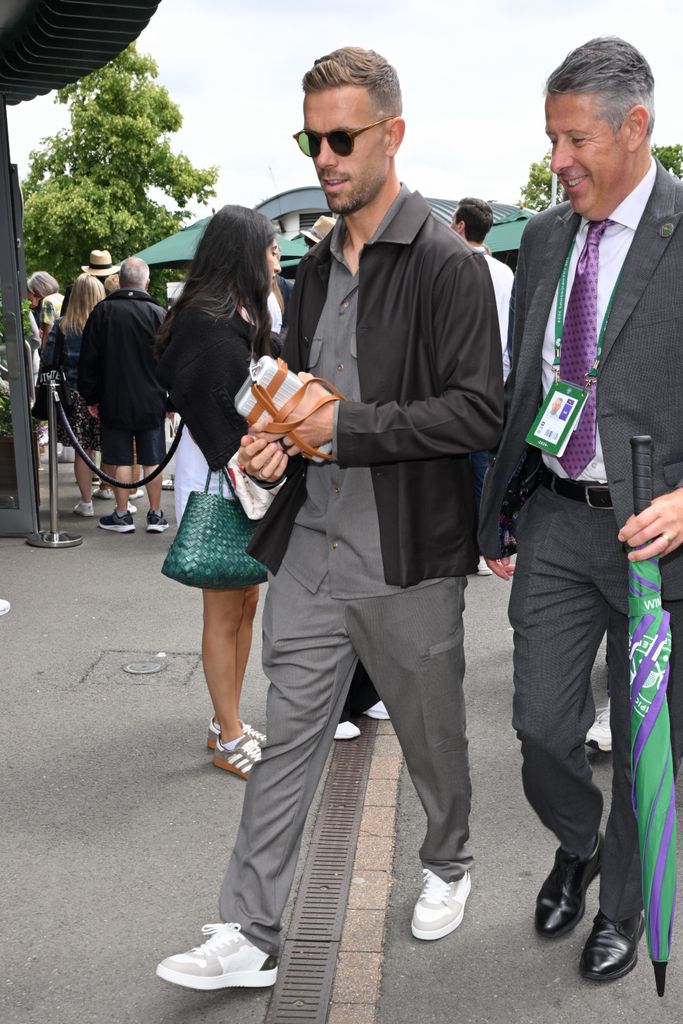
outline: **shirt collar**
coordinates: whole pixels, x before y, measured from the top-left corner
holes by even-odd
[[[632,191],[615,209],[608,218],[617,224],[628,228],[635,232],[642,216],[655,184],[656,174],[656,162],[651,158],[649,169],[643,179]],[[580,232],[584,234],[587,229],[588,221],[582,217]]]
[[[405,184],[401,183],[399,192],[386,213],[372,237],[364,244],[369,245],[373,244],[379,240],[396,216],[406,199],[411,193]],[[340,262],[344,263],[343,248],[346,231],[343,217],[339,217],[336,222],[331,234],[330,249],[333,256]]]

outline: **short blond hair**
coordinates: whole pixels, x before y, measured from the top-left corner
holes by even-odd
[[[379,113],[390,116],[400,116],[402,112],[402,100],[399,80],[395,69],[380,55],[372,50],[367,50],[357,47],[343,47],[316,60],[313,67],[304,75],[302,83],[305,95],[333,88],[348,86],[357,86],[367,89],[370,98]]]

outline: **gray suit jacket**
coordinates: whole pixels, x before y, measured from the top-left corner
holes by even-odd
[[[605,335],[596,393],[597,415],[607,475],[617,523],[620,527],[633,512],[630,436],[648,434],[653,438],[654,496],[683,486],[683,225],[683,184],[658,165],[655,184],[623,267]],[[523,235],[515,285],[515,322],[513,346],[513,368],[506,385],[506,424],[494,464],[486,475],[480,513],[479,551],[491,558],[500,558],[498,519],[506,488],[525,446],[524,439],[541,402],[541,375],[543,338],[561,268],[579,224],[579,217],[566,202],[531,219]],[[662,561],[665,599],[683,599],[683,546]]]

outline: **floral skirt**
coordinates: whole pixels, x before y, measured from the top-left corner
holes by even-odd
[[[68,415],[68,419],[74,433],[82,447],[86,450],[97,450],[101,449],[100,424],[99,420],[91,416],[87,409],[86,402],[78,392],[72,390],[73,404],[71,411]],[[57,432],[58,441],[69,447],[72,443],[62,423],[58,417]]]

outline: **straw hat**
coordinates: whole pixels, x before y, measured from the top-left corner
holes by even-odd
[[[89,258],[89,264],[81,267],[82,271],[96,277],[106,277],[119,271],[121,265],[113,265],[110,252],[106,250],[91,250]]]
[[[310,229],[300,231],[303,236],[314,244],[316,244],[320,241],[331,231],[335,224],[336,218],[324,215],[318,218]]]

